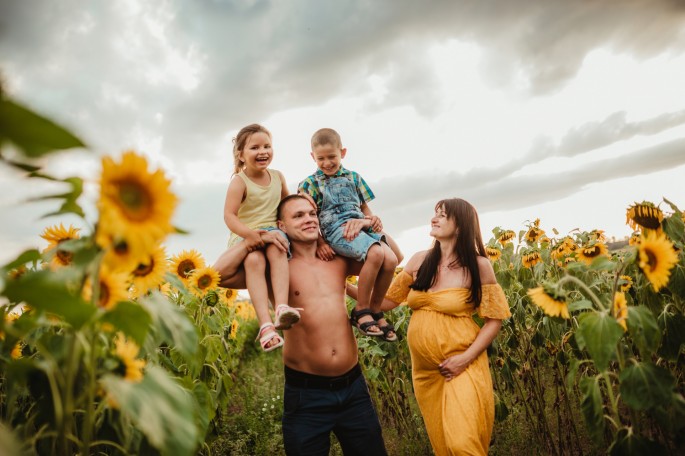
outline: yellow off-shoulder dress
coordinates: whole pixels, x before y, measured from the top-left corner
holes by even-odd
[[[409,324],[407,336],[412,364],[412,375],[415,395],[422,414],[435,456],[452,455],[487,455],[494,421],[494,393],[487,355],[485,351],[470,364],[464,372],[448,382],[439,372],[438,365],[447,358],[465,351],[474,341],[479,331],[479,327],[472,318],[475,311],[473,304],[468,302],[470,290],[466,288],[451,288],[430,292],[410,290],[409,286],[413,281],[412,276],[403,271],[395,279],[386,296],[395,302],[407,302],[413,311]],[[505,319],[512,316],[502,288],[497,284],[482,285],[482,299],[477,311],[479,316],[484,318]]]

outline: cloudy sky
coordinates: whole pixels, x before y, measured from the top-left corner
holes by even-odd
[[[309,155],[309,138],[318,127],[337,128],[348,151],[344,165],[361,173],[378,196],[371,206],[408,255],[429,245],[428,223],[437,199],[460,196],[476,205],[486,241],[495,226],[517,230],[538,216],[547,232],[600,229],[619,239],[631,233],[625,222],[625,208],[634,201],[668,199],[685,208],[685,3],[676,0],[592,1],[431,1],[387,0],[315,1],[207,0],[95,1],[4,0],[0,1],[0,70],[6,91],[16,99],[70,128],[87,142],[90,151],[63,153],[42,163],[58,176],[83,176],[90,183],[82,203],[91,213],[100,156],[136,148],[171,176],[181,201],[174,223],[191,234],[168,239],[169,254],[195,247],[212,263],[224,248],[228,233],[222,218],[224,193],[232,172],[231,139],[247,123],[260,122],[272,131],[276,157],[271,166],[283,172],[291,189],[316,168]],[[88,227],[76,218],[38,218],[54,208],[54,203],[24,203],[26,198],[54,191],[0,167],[0,260],[7,260],[27,246],[44,246],[38,236],[46,225],[62,222]]]

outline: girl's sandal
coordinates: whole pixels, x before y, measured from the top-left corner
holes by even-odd
[[[264,352],[270,352],[284,345],[284,341],[280,335],[276,331],[274,324],[270,322],[260,325],[256,341],[258,339],[262,348]],[[275,338],[279,339],[276,343],[268,347],[269,342]],[[267,327],[272,329],[268,331],[262,337],[262,334]]]
[[[300,320],[301,317],[299,311],[303,309],[295,308],[291,307],[286,304],[279,304],[275,310],[275,328],[281,330],[289,329]]]
[[[364,322],[359,322],[359,318],[369,314],[373,319],[373,312],[369,309],[362,309],[360,310],[352,309],[350,319],[350,323],[361,333],[368,336],[373,336],[377,337],[384,336],[384,332],[380,330],[376,331],[370,331],[367,329],[373,326],[378,326],[378,322],[374,319],[370,321]]]
[[[385,341],[392,342],[399,340],[394,327],[391,323],[386,323],[386,325],[381,325],[380,320],[384,318],[384,312],[381,311],[376,313],[372,313],[373,318],[378,321],[378,325],[383,333],[383,338]],[[390,332],[393,335],[389,335]]]

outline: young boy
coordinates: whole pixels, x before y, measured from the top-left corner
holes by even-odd
[[[389,341],[398,340],[393,327],[386,322],[380,307],[391,282],[398,262],[397,258],[385,240],[380,219],[372,213],[367,204],[376,197],[360,175],[343,167],[340,161],[347,155],[339,135],[334,129],[324,128],[314,133],[311,140],[311,154],[319,170],[298,184],[298,192],[310,196],[317,206],[322,237],[318,241],[317,256],[321,259],[330,260],[335,253],[364,263],[359,275],[357,304],[350,317],[352,323],[363,335],[380,336]]]

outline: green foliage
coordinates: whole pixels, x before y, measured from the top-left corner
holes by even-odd
[[[576,338],[580,349],[587,349],[596,367],[601,371],[608,369],[610,361],[615,358],[616,352],[616,344],[623,334],[622,329],[615,319],[609,315],[607,311],[601,312],[593,312],[582,314],[579,319],[580,323],[577,329]]]

